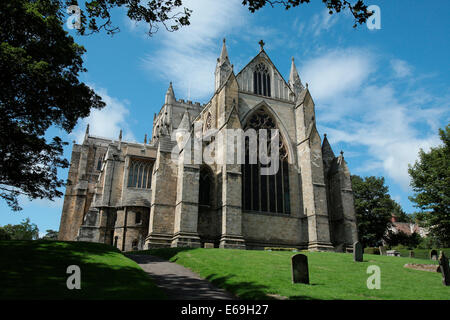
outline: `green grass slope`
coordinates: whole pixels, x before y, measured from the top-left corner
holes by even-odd
[[[96,243],[47,241],[0,241],[0,299],[162,299],[166,296],[151,280],[143,270],[133,261],[121,254],[119,250],[111,246]],[[66,272],[69,265],[79,265],[81,272],[81,289],[68,289],[66,283],[69,276]]]
[[[268,294],[277,295],[294,299],[383,299],[450,299],[450,287],[443,287],[441,273],[436,273],[407,269],[402,266],[407,263],[424,263],[424,260],[364,254],[364,262],[354,263],[352,254],[319,252],[301,252],[308,256],[310,276],[310,285],[300,284],[291,284],[291,257],[296,253],[281,251],[276,252],[244,250],[218,249],[156,249],[139,252],[143,254],[153,254],[175,262],[189,268],[214,284],[227,290],[245,299],[266,299]],[[367,279],[371,274],[367,274],[367,268],[371,265],[376,265],[380,267],[381,273],[381,289],[367,289]],[[425,263],[436,264],[436,261],[427,261]]]

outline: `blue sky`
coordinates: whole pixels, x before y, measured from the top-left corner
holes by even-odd
[[[284,77],[288,80],[291,60],[294,56],[302,83],[307,82],[316,106],[318,130],[322,137],[325,132],[336,154],[342,149],[352,174],[384,176],[392,197],[400,203],[408,213],[416,210],[407,198],[412,194],[406,165],[415,162],[419,148],[428,149],[439,144],[438,129],[450,122],[450,65],[449,61],[450,37],[450,24],[447,14],[450,10],[450,1],[365,1],[369,5],[378,5],[381,10],[381,30],[369,30],[365,25],[353,28],[353,18],[347,13],[329,15],[320,1],[289,10],[266,8],[253,14],[241,5],[241,1],[184,0],[185,5],[193,10],[191,25],[172,34],[162,29],[152,37],[147,37],[145,25],[130,22],[122,9],[114,10],[113,21],[122,31],[112,37],[102,33],[82,38],[69,29],[76,41],[86,47],[85,62],[88,72],[83,74],[80,79],[96,90],[108,105],[104,110],[92,112],[90,117],[80,121],[72,133],[67,134],[53,128],[47,133],[48,138],[58,134],[71,144],[65,148],[65,157],[70,158],[72,141],[80,141],[88,122],[91,134],[116,138],[122,128],[126,140],[143,141],[145,133],[151,135],[153,116],[161,108],[168,85],[172,81],[177,98],[205,103],[213,95],[215,62],[220,53],[222,38],[226,37],[229,56],[237,74],[259,51],[258,40],[265,40],[265,50]],[[28,216],[44,233],[46,229],[58,230],[63,199],[54,201],[22,199],[23,211],[13,212],[0,199],[0,225],[18,223]],[[60,170],[59,176],[66,180],[68,170]]]

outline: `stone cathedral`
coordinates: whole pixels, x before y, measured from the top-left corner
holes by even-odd
[[[71,240],[101,242],[113,245],[124,251],[163,247],[208,247],[250,249],[262,249],[266,247],[283,247],[314,250],[349,250],[358,237],[356,226],[354,203],[349,170],[342,153],[336,157],[325,135],[322,141],[316,126],[315,107],[307,85],[302,84],[293,59],[287,83],[264,50],[264,43],[260,41],[260,51],[237,75],[230,61],[224,39],[221,53],[215,69],[215,91],[209,102],[203,104],[177,99],[171,83],[166,93],[164,106],[154,117],[151,138],[140,143],[122,141],[122,132],[116,140],[90,135],[88,125],[83,143],[73,145],[59,233],[59,240]],[[172,139],[172,133],[182,131],[192,134],[197,121],[206,129],[224,132],[228,129],[279,129],[279,169],[275,175],[260,175],[261,164],[185,164],[186,151],[181,148],[174,161],[172,151],[177,142]],[[203,141],[200,147],[205,148],[209,142]]]

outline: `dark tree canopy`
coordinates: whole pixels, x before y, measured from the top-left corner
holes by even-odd
[[[127,16],[132,20],[138,22],[143,21],[149,25],[148,35],[152,35],[158,31],[160,25],[164,26],[167,31],[175,31],[182,27],[190,24],[189,19],[192,11],[182,5],[182,0],[151,0],[145,3],[138,0],[93,0],[84,2],[84,7],[80,7],[81,10],[80,19],[81,24],[78,32],[83,35],[105,30],[109,35],[119,31],[118,26],[113,26],[112,22],[111,11],[116,8],[125,8]],[[79,5],[79,0],[60,0],[67,8],[72,5]]]
[[[424,226],[428,227],[432,236],[439,240],[442,246],[450,247],[450,125],[447,125],[445,130],[440,129],[439,132],[443,145],[432,148],[427,152],[420,150],[418,159],[413,166],[409,166],[408,171],[411,177],[411,186],[415,194],[409,199],[423,211],[417,214],[419,220],[423,222]]]
[[[394,202],[388,193],[388,187],[384,185],[384,177],[377,178],[373,176],[361,178],[360,176],[352,175],[351,177],[354,196],[356,216],[359,239],[364,246],[378,246],[381,242],[391,221],[391,217],[394,207]]]
[[[78,119],[89,115],[91,108],[101,108],[105,105],[94,91],[78,80],[79,73],[84,71],[82,55],[86,50],[81,46],[77,45],[63,28],[61,8],[57,1],[47,0],[10,0],[0,2],[0,140],[0,197],[4,199],[13,210],[19,210],[18,197],[21,193],[31,199],[40,198],[47,198],[51,200],[63,194],[57,189],[64,184],[57,176],[57,168],[68,168],[68,161],[62,158],[64,142],[58,137],[54,137],[51,141],[47,141],[44,136],[48,128],[54,125],[68,132],[74,128]]]
[[[401,206],[401,205],[394,200],[392,200],[393,202],[393,207],[392,216],[393,214],[396,218],[396,221],[399,222],[413,223],[414,221],[412,215],[406,213]]]
[[[118,27],[113,25],[111,13],[114,8],[125,8],[127,16],[132,20],[138,22],[143,21],[149,25],[148,33],[150,36],[157,32],[162,24],[167,31],[175,31],[184,26],[190,25],[190,18],[193,11],[188,8],[183,6],[182,0],[150,0],[146,2],[142,2],[139,0],[93,0],[84,2],[84,6],[81,7],[80,18],[81,25],[78,31],[81,34],[89,34],[105,30],[109,35],[119,31]],[[330,14],[337,13],[345,10],[349,10],[355,19],[354,27],[365,22],[373,14],[367,11],[367,7],[362,0],[353,1],[343,0],[321,0],[328,9]],[[309,0],[243,0],[241,5],[248,7],[249,11],[253,13],[267,5],[273,6],[280,5],[284,6],[286,10],[311,1]],[[67,8],[72,5],[79,5],[79,0],[58,0]]]
[[[373,14],[367,10],[367,7],[362,0],[355,1],[341,0],[322,0],[322,1],[328,9],[330,14],[338,13],[344,10],[349,10],[353,16],[355,20],[354,28],[358,24],[362,24],[366,22],[368,18]],[[262,8],[268,4],[273,7],[276,5],[280,5],[284,6],[286,10],[301,5],[299,4],[310,3],[310,0],[243,0],[242,3],[244,6],[248,6],[248,8],[252,13]]]
[[[47,240],[57,240],[58,238],[58,236],[59,232],[54,230],[48,229],[50,230],[46,230],[46,234],[42,237],[42,239]]]
[[[39,235],[39,231],[37,225],[33,223],[31,223],[29,218],[25,218],[21,223],[17,225],[13,225],[9,224],[2,227],[0,227],[0,240],[34,240],[38,239]]]

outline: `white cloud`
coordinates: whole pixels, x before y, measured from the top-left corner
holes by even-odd
[[[403,189],[408,190],[410,179],[407,171],[408,165],[415,162],[420,148],[427,150],[431,147],[439,144],[439,139],[435,130],[428,129],[422,130],[417,129],[418,124],[424,124],[425,114],[431,109],[431,115],[436,114],[437,107],[426,108],[412,104],[408,101],[400,102],[397,96],[395,88],[388,85],[381,87],[373,85],[363,85],[354,93],[354,101],[358,101],[353,105],[347,106],[352,112],[352,116],[358,115],[351,120],[338,112],[341,116],[327,123],[326,131],[333,142],[344,142],[356,147],[361,147],[367,150],[367,154],[364,156],[362,165],[357,170],[369,174],[375,170],[381,170],[400,185]],[[329,104],[330,112],[340,108],[339,96]]]
[[[403,189],[408,190],[410,179],[407,165],[415,163],[420,148],[426,150],[440,143],[437,128],[449,115],[448,101],[428,93],[418,84],[419,78],[409,79],[410,85],[398,87],[396,81],[382,83],[374,76],[380,68],[381,57],[372,55],[366,50],[351,48],[330,51],[304,62],[300,74],[304,82],[309,82],[309,87],[316,106],[318,125],[323,128],[332,144],[343,143],[350,145],[353,150],[366,152],[363,156],[351,158],[359,162],[354,170],[369,175],[379,172],[397,182]],[[400,60],[390,60],[391,66],[397,65],[396,76],[405,76],[413,68]]]
[[[196,99],[206,97],[212,94],[214,89],[214,73],[216,60],[220,54],[221,40],[224,36],[232,31],[234,27],[243,25],[245,9],[239,0],[226,1],[192,0],[182,2],[185,6],[193,10],[190,21],[191,25],[182,28],[176,32],[170,33],[161,30],[164,38],[160,40],[160,49],[143,59],[144,65],[152,74],[158,73],[168,81],[173,81],[175,89],[183,97]]]
[[[316,37],[319,36],[322,32],[323,31],[327,31],[337,23],[338,19],[338,14],[331,14],[330,16],[328,9],[324,9],[320,14],[316,14],[311,18],[310,27],[310,31],[314,33],[312,34]]]
[[[403,78],[411,75],[412,73],[412,69],[410,65],[405,61],[397,59],[392,59],[390,62],[392,68],[394,72],[395,77],[398,78]]]
[[[134,141],[136,140],[128,124],[127,118],[129,114],[128,103],[127,101],[121,101],[109,95],[105,89],[92,87],[96,93],[101,96],[106,105],[102,110],[92,109],[90,115],[86,118],[80,120],[72,135],[75,136],[77,143],[81,143],[83,140],[87,124],[90,125],[89,133],[92,135],[114,139],[118,139],[120,130],[123,129],[123,139],[127,141]]]
[[[373,71],[373,62],[374,58],[369,52],[365,50],[349,48],[345,50],[341,49],[330,51],[323,55],[308,60],[303,63],[303,68],[300,69],[300,74],[303,82],[308,82],[310,90],[315,99],[328,99],[342,93],[359,87],[369,76]]]

